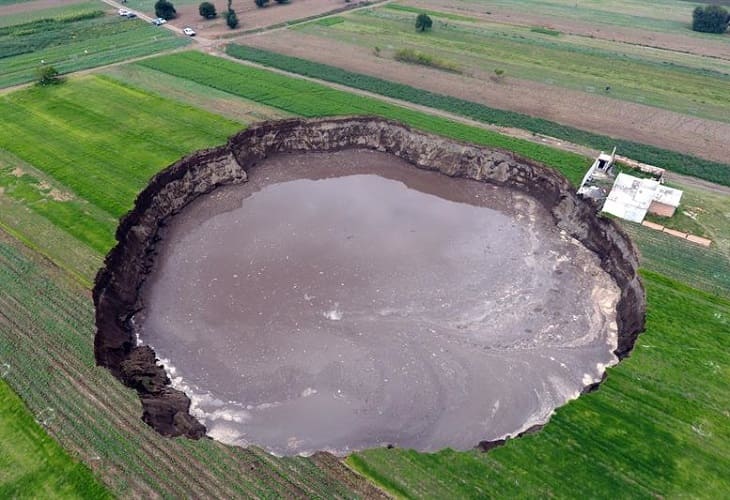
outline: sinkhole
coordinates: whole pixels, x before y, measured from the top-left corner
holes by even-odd
[[[165,434],[206,435],[232,445],[258,446],[278,455],[310,454],[322,450],[341,455],[368,448],[389,445],[431,452],[447,447],[462,450],[519,433],[547,421],[554,410],[602,379],[605,369],[626,353],[643,323],[642,293],[632,256],[606,250],[585,238],[574,207],[566,225],[543,193],[536,195],[519,182],[506,186],[504,169],[495,183],[432,171],[423,159],[352,139],[343,147],[329,121],[320,122],[315,134],[249,132],[245,149],[233,137],[227,146],[182,161],[156,177],[119,230],[120,242],[97,279],[97,361],[140,392],[147,422]],[[426,159],[448,162],[442,149],[428,155],[419,142]],[[622,233],[609,220],[597,234]],[[312,145],[316,139],[331,146]]]

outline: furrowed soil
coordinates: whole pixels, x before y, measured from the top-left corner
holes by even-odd
[[[484,104],[495,108],[515,111],[598,133],[686,153],[718,162],[727,162],[727,144],[730,137],[730,124],[698,118],[648,106],[514,78],[493,81],[490,75],[474,71],[473,76],[455,74],[430,68],[402,63],[374,55],[370,48],[338,42],[331,39],[288,30],[249,36],[241,40],[244,44],[323,63],[432,91]],[[338,48],[332,51],[333,43]]]

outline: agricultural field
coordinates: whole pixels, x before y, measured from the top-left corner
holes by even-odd
[[[506,149],[547,164],[555,165],[571,180],[578,183],[585,170],[586,158],[576,154],[560,151],[523,140],[509,137],[428,114],[385,103],[377,99],[356,95],[319,84],[278,74],[270,71],[242,65],[222,58],[218,58],[195,52],[185,52],[138,62],[137,65],[182,78],[295,115],[307,117],[349,115],[357,114],[376,115],[400,121],[428,132],[436,133],[464,141]]]
[[[498,109],[515,111],[594,133],[690,154],[718,162],[726,162],[723,145],[730,134],[730,109],[723,90],[730,82],[729,37],[723,36],[715,43],[704,36],[697,51],[681,44],[667,48],[649,45],[646,41],[597,38],[584,33],[573,34],[542,25],[520,25],[485,14],[479,17],[460,13],[453,2],[443,1],[450,6],[428,9],[434,20],[433,30],[421,34],[414,29],[415,7],[397,3],[339,15],[335,21],[305,23],[283,31],[241,38],[240,43],[334,66],[351,71],[470,101]],[[397,53],[406,49],[423,53],[423,59],[441,61],[438,65],[419,65],[397,61]],[[478,5],[486,12],[492,7],[490,2],[460,2],[459,7]],[[720,43],[717,54],[697,52]],[[685,34],[690,43],[699,43],[697,39]],[[511,2],[520,13],[521,2]]]
[[[98,268],[100,257],[111,247],[118,218],[130,208],[137,193],[158,170],[190,151],[224,142],[229,135],[241,128],[241,124],[103,76],[78,77],[61,86],[37,87],[0,96],[0,113],[5,121],[0,133],[0,199],[3,209],[0,213],[0,226],[89,283]],[[168,123],[175,123],[175,140],[169,140]],[[33,141],[18,141],[17,137],[38,138]],[[99,192],[99,185],[109,186],[109,191]]]
[[[599,149],[610,150],[615,146],[624,154],[647,163],[661,165],[665,168],[722,184],[730,186],[730,171],[727,165],[639,143],[602,136],[542,119],[489,107],[482,104],[451,96],[427,91],[411,86],[368,75],[345,70],[341,68],[248,46],[232,44],[227,47],[227,53],[233,57],[258,63],[283,70],[336,83],[463,116],[489,124],[517,128],[561,139]]]
[[[4,498],[31,497],[107,498],[106,491],[86,466],[72,459],[54,440],[49,437],[30,411],[2,378],[0,378],[0,495]],[[8,364],[1,364],[0,375],[6,376],[10,368]],[[41,419],[41,423],[49,423],[52,416],[49,412],[45,420]]]
[[[38,69],[43,65],[51,65],[63,74],[178,48],[190,43],[187,39],[174,35],[171,31],[157,28],[139,19],[126,19],[110,13],[106,5],[99,2],[73,4],[48,10],[33,11],[29,13],[4,16],[0,25],[0,88],[13,86],[35,80]]]
[[[577,183],[589,159],[309,82],[190,51],[106,69],[103,76],[70,77],[64,85],[21,90],[0,96],[0,109],[6,126],[0,130],[0,361],[2,378],[13,388],[52,437],[75,458],[85,462],[113,494],[124,496],[374,496],[378,491],[331,456],[279,459],[255,448],[231,448],[209,440],[164,439],[141,422],[138,398],[103,369],[93,366],[94,312],[88,290],[94,273],[112,242],[117,218],[126,211],[151,175],[188,151],[218,143],[253,120],[283,116],[375,114],[403,121],[414,127],[481,144],[511,149],[560,169]],[[727,197],[694,188],[687,191],[686,208],[693,216],[681,221],[718,242],[711,252],[636,226],[627,226],[641,248],[649,303],[647,328],[631,357],[612,369],[600,389],[561,408],[543,430],[486,453],[444,451],[431,455],[396,449],[377,449],[349,456],[346,464],[392,495],[407,497],[559,496],[609,498],[619,491],[630,497],[674,496],[721,497],[730,487],[723,473],[730,468],[728,406],[730,295],[728,247]],[[175,123],[175,141],[169,134],[169,123]]]

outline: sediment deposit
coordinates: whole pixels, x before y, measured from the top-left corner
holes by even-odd
[[[290,120],[260,124],[236,135],[225,146],[196,153],[179,161],[156,176],[138,198],[134,209],[121,222],[117,234],[118,244],[107,257],[106,264],[97,277],[94,295],[97,311],[96,359],[99,364],[107,367],[121,380],[138,391],[144,407],[144,420],[165,435],[185,435],[196,439],[205,434],[205,427],[190,414],[190,401],[185,394],[173,388],[164,369],[155,362],[155,353],[150,347],[137,344],[135,324],[144,314],[143,286],[155,263],[161,237],[172,217],[198,197],[220,186],[241,184],[251,172],[252,185],[259,181],[255,176],[269,168],[266,163],[313,152],[333,153],[353,150],[353,155],[374,151],[398,157],[402,163],[454,177],[461,177],[487,183],[485,190],[498,188],[511,192],[514,200],[524,200],[523,216],[538,213],[528,205],[537,204],[546,218],[550,218],[564,238],[574,239],[593,252],[592,257],[615,282],[620,293],[615,308],[615,355],[620,359],[629,353],[638,334],[643,328],[645,304],[644,293],[636,272],[638,265],[635,249],[628,238],[614,222],[597,217],[593,207],[577,197],[569,183],[558,172],[505,152],[472,146],[417,132],[396,123],[374,118],[343,118],[316,120]],[[322,304],[324,321],[339,321],[341,312],[333,302]],[[318,393],[308,386],[298,392],[310,398]],[[601,302],[600,296],[589,296],[595,290],[587,290],[588,301]],[[435,400],[423,406],[424,412],[431,415]],[[521,236],[516,233],[509,237],[519,244]],[[432,445],[436,448],[449,444],[447,440]],[[465,292],[457,301],[470,301]],[[428,369],[421,363],[414,373]],[[392,320],[400,323],[403,318],[397,315]],[[555,311],[569,315],[567,308]],[[294,316],[297,308],[289,303]],[[293,451],[301,451],[294,442]],[[449,393],[443,388],[442,397]]]

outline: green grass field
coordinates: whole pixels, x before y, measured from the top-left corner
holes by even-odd
[[[241,124],[105,77],[80,77],[58,86],[33,88],[0,96],[0,113],[5,121],[0,133],[0,183],[6,204],[14,202],[26,209],[11,208],[0,213],[0,223],[31,242],[35,236],[35,226],[27,224],[29,216],[41,217],[62,230],[77,243],[69,248],[81,246],[98,254],[104,254],[113,244],[113,234],[119,217],[130,209],[136,194],[156,172],[188,152],[225,142],[227,137],[241,128]],[[62,255],[54,244],[50,249],[56,262],[88,278],[89,265],[83,264],[76,268],[76,253]],[[32,247],[39,248],[44,244],[36,240]],[[37,138],[18,142],[17,137]],[[100,185],[109,186],[104,192],[99,190]]]
[[[81,13],[74,13],[75,5],[62,8],[63,16],[47,18],[0,28],[0,88],[28,82],[35,79],[38,68],[43,64],[51,65],[63,74],[181,47],[188,44],[189,40],[177,36],[168,30],[157,28],[139,19],[132,20],[103,14],[100,4],[95,4],[95,8],[91,10],[86,6]]]
[[[12,390],[5,381],[0,378],[0,498],[112,498],[86,466],[74,460],[53,439],[48,436],[22,401]],[[13,368],[0,363],[0,374]],[[46,420],[52,419],[52,414],[47,412]]]
[[[116,496],[163,497],[351,497],[362,485],[335,460],[326,457],[277,459],[259,450],[227,447],[210,440],[164,439],[140,422],[141,407],[134,392],[121,386],[108,371],[95,366],[92,347],[94,311],[88,292],[89,280],[112,241],[116,218],[125,211],[150,176],[186,152],[219,142],[246,123],[245,115],[277,113],[305,116],[369,113],[405,121],[415,127],[482,144],[516,148],[563,171],[576,181],[588,165],[586,159],[332,89],[197,53],[181,53],[142,61],[100,77],[72,78],[62,86],[27,89],[0,96],[0,110],[6,126],[0,129],[0,227],[63,269],[56,268],[0,231],[0,369],[3,377],[36,416],[48,416],[46,430],[66,449],[90,466]],[[459,498],[559,496],[577,498],[722,497],[730,488],[725,472],[730,469],[730,390],[730,300],[687,287],[686,282],[730,298],[726,257],[694,247],[679,247],[669,255],[665,245],[640,232],[636,238],[642,250],[649,304],[647,328],[631,357],[609,371],[608,380],[598,391],[562,407],[543,431],[487,453],[444,451],[431,455],[396,449],[376,449],[350,456],[346,463],[389,492],[402,497]],[[717,241],[730,242],[726,200],[717,194],[707,214],[697,219]],[[191,104],[201,95],[201,106],[214,112],[221,103],[231,108],[228,119],[161,97],[167,87],[171,95]],[[689,209],[702,202],[703,192],[693,192],[686,201]]]
[[[242,45],[229,45],[226,50],[229,55],[291,72],[329,81],[456,114],[487,123],[523,129],[603,150],[610,150],[615,146],[626,156],[651,164],[660,165],[664,168],[730,186],[730,166],[639,143],[603,136],[546,120],[514,112],[501,110],[455,97],[435,93],[409,86],[319,63]],[[561,165],[557,161],[545,160],[548,164]],[[505,146],[515,150],[513,146]],[[529,157],[530,153],[522,153]]]
[[[477,73],[476,77],[484,79],[498,68],[511,77],[594,94],[608,95],[612,98],[654,106],[689,115],[730,122],[730,103],[723,92],[730,84],[730,61],[682,52],[656,49],[650,50],[642,46],[572,35],[554,36],[526,26],[512,26],[494,22],[456,19],[452,16],[444,17],[437,12],[431,12],[434,20],[434,30],[425,34],[416,32],[413,27],[416,8],[407,8],[406,13],[397,4],[344,15],[344,22],[326,26],[315,23],[302,25],[294,29],[328,39],[330,43],[355,45],[370,53],[376,45],[380,48],[381,57],[394,58],[398,51],[404,49],[417,50]],[[612,86],[609,95],[603,90],[606,85]]]

